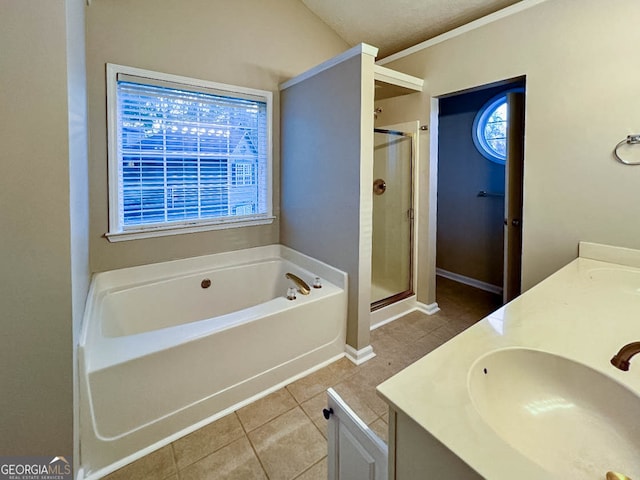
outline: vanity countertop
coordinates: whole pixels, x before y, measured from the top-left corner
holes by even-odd
[[[378,393],[393,409],[406,415],[428,432],[483,477],[493,480],[514,478],[537,480],[554,477],[550,472],[521,453],[500,437],[481,417],[473,403],[468,390],[469,373],[476,360],[491,351],[513,347],[519,347],[547,352],[581,363],[620,383],[640,397],[640,355],[631,361],[630,371],[624,372],[610,365],[610,359],[623,345],[640,340],[640,251],[582,242],[579,257],[543,281],[377,387]],[[640,430],[640,419],[631,417],[630,422],[637,422]]]

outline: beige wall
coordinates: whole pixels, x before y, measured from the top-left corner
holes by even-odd
[[[369,345],[369,334],[371,242],[371,186],[373,167],[373,125],[361,120],[363,110],[373,112],[373,56],[358,55],[282,91],[282,204],[281,237],[282,243],[347,272],[349,276],[349,295],[347,341],[353,348],[360,349]],[[363,192],[360,184],[367,185]]]
[[[640,132],[640,108],[636,100],[640,81],[640,70],[634,60],[640,40],[640,12],[634,0],[607,1],[603,0],[549,0],[539,5],[438,44],[399,60],[384,65],[425,79],[425,91],[416,98],[382,102],[387,120],[398,121],[419,115],[422,122],[431,124],[431,135],[437,135],[436,106],[430,98],[501,80],[526,75],[527,85],[523,233],[523,288],[527,289],[575,257],[580,239],[640,249],[640,203],[638,197],[640,170],[617,163],[612,156],[612,148],[628,134]],[[433,167],[423,178],[423,186],[432,184]],[[433,144],[422,153],[425,159],[437,147]]]
[[[72,304],[73,376],[77,379],[77,348],[90,278],[89,253],[89,197],[88,174],[88,135],[86,79],[85,30],[85,0],[66,0],[67,12],[67,81],[69,136],[69,204],[71,260]],[[74,408],[74,470],[78,467],[80,458],[79,451],[79,410]],[[77,408],[79,394],[77,382],[74,382],[73,399]]]
[[[266,90],[274,91],[274,213],[279,216],[279,107],[278,84],[347,49],[348,45],[297,0],[189,0],[180,2],[169,0],[93,0],[87,10],[87,67],[89,106],[90,144],[91,268],[97,271],[275,243],[279,242],[279,224],[277,220],[271,225],[112,243],[102,237],[108,227],[108,206],[105,87],[105,63],[113,63]]]
[[[83,115],[82,45],[71,45],[75,39],[81,41],[83,0],[46,0],[23,2],[3,0],[1,4],[0,53],[0,103],[5,114],[1,120],[2,167],[0,198],[2,228],[0,232],[2,328],[0,351],[0,383],[2,390],[0,397],[0,451],[4,455],[71,455],[73,451],[73,316],[77,326],[88,280],[87,223],[83,205],[72,205],[70,196],[82,203],[86,186],[86,139]],[[80,51],[80,59],[67,57]],[[72,256],[72,243],[76,250]]]
[[[84,37],[85,0],[0,0],[0,43],[7,48],[0,49],[0,100],[4,113],[0,135],[3,170],[0,193],[0,217],[4,227],[0,231],[2,326],[0,420],[0,451],[5,455],[72,455],[73,451],[74,352],[89,279],[89,237],[96,270],[278,241],[278,224],[248,233],[247,229],[111,245],[101,238],[107,227],[104,62],[114,62],[276,91],[278,83],[347,48],[342,40],[295,0],[224,2],[198,1],[182,2],[93,0],[87,9],[90,49],[87,56],[92,153],[90,170],[87,165],[87,136]],[[274,175],[278,175],[278,146],[276,140]],[[276,115],[274,136],[278,137],[278,119]]]

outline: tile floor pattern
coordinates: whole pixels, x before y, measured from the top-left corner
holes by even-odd
[[[357,367],[345,357],[178,440],[107,476],[106,480],[224,480],[229,479],[316,480],[327,479],[327,463],[326,424],[321,411],[326,405],[326,389],[332,386],[359,416],[386,442],[388,414],[386,404],[375,394],[375,386],[431,351],[500,306],[502,301],[497,296],[442,278],[438,276],[437,297],[441,311],[431,316],[414,312],[373,331],[370,336],[377,357]]]

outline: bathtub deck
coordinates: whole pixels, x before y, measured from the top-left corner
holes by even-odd
[[[357,367],[344,358],[261,399],[107,476],[107,480],[151,479],[158,480],[247,479],[285,479],[310,480],[327,478],[326,424],[321,412],[326,403],[326,389],[332,386],[363,420],[386,441],[387,431],[387,405],[375,394],[375,386],[432,350],[498,307],[501,301],[493,295],[438,277],[437,296],[441,311],[431,317],[415,312],[373,331],[371,338],[377,357]]]

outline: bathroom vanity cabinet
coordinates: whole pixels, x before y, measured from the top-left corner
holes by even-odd
[[[493,480],[563,478],[605,478],[607,472],[619,472],[631,478],[640,478],[640,360],[635,359],[627,373],[609,362],[623,346],[638,341],[638,319],[640,315],[640,251],[588,243],[580,243],[579,257],[540,283],[378,386],[378,394],[390,405],[389,428],[389,480],[435,479],[472,480],[487,478]]]
[[[323,412],[325,417],[328,421],[327,431],[328,447],[328,480],[387,480],[388,466],[388,447],[351,409],[331,387],[327,392],[327,407]]]
[[[408,416],[391,408],[389,414],[389,480],[423,480],[429,478],[441,480],[479,480],[483,478]]]

